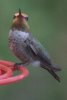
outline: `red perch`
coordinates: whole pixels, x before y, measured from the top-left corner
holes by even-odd
[[[17,81],[22,80],[28,76],[29,75],[29,71],[24,67],[22,66],[18,66],[14,67],[14,63],[9,61],[0,60],[0,85],[5,85],[11,83],[13,83]],[[17,70],[22,72],[21,73],[21,74],[14,76],[13,77],[13,72]]]

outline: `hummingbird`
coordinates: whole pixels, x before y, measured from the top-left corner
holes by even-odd
[[[29,25],[28,24],[28,15],[24,13],[22,13],[20,9],[19,10],[18,12],[14,14],[12,23],[9,33],[9,38],[8,36],[9,40],[9,47],[10,49],[13,53],[21,62],[22,63],[16,63],[16,65],[21,65],[21,64],[25,66],[28,66],[30,64],[37,66],[39,66],[44,69],[45,69],[59,82],[60,82],[60,78],[59,77],[56,73],[56,72],[62,70],[58,67],[57,66],[57,65],[53,63],[51,59],[46,51],[40,42],[31,34]]]

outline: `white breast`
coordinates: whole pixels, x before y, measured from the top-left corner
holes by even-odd
[[[22,38],[26,40],[28,38],[29,34],[30,33],[19,31],[19,34]]]
[[[9,37],[14,37],[12,38],[20,39],[20,38],[24,41],[25,40],[29,37],[29,33],[20,31],[18,30],[10,30],[9,35]]]

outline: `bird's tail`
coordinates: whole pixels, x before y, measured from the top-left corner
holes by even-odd
[[[42,66],[41,67],[47,70],[58,82],[60,82],[60,78],[59,77],[56,73],[56,71],[60,71],[61,69],[56,67],[56,65],[48,67]]]
[[[49,69],[51,70],[47,69],[50,74],[59,82],[60,82],[60,78],[59,77],[55,72],[53,69]]]
[[[55,72],[60,71],[61,71],[61,69],[57,64],[53,64],[51,67]]]

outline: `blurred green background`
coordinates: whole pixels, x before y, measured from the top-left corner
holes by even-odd
[[[17,62],[18,60],[13,56],[8,47],[8,35],[14,13],[18,11],[19,8],[21,8],[21,10],[29,15],[29,20],[30,30],[33,34],[43,45],[49,53],[53,61],[61,66],[62,70],[62,71],[57,74],[61,77],[61,83],[59,83],[55,80],[53,78],[45,69],[45,71],[38,67],[34,67],[28,66],[28,71],[29,69],[30,73],[29,77],[24,80],[13,84],[2,86],[0,86],[0,100],[67,100],[67,0],[0,0],[0,59],[8,60]]]

